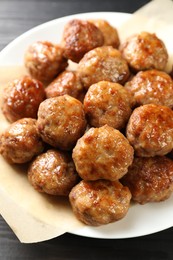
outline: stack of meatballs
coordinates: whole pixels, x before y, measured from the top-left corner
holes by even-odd
[[[162,40],[152,33],[144,32],[129,37],[125,42],[120,44],[118,32],[106,20],[85,20],[73,19],[66,24],[60,45],[45,41],[39,41],[32,44],[26,51],[24,60],[28,75],[9,83],[5,89],[2,104],[2,110],[5,117],[11,124],[0,136],[0,153],[9,163],[21,164],[29,162],[28,171],[28,178],[30,182],[37,191],[59,196],[68,196],[74,213],[79,220],[88,225],[97,226],[114,222],[124,217],[127,213],[132,200],[140,204],[163,201],[170,197],[173,190],[173,161],[170,156],[173,149],[173,82],[171,76],[164,71],[168,60],[168,53]],[[72,70],[68,67],[69,61],[77,64],[76,69]]]

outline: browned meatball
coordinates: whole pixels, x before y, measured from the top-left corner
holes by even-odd
[[[107,180],[87,181],[83,180],[72,189],[69,195],[70,200],[73,211],[77,218],[84,223],[88,225],[95,226],[103,225],[117,221],[123,218],[127,213],[130,205],[131,195],[129,189],[121,184],[117,181],[112,182]]]
[[[130,66],[130,67],[136,71],[151,69],[153,69],[164,70],[166,66],[168,59],[168,54],[165,46],[162,40],[160,39],[154,34],[146,32],[141,32],[130,37],[124,42],[120,48],[124,58],[126,59]]]
[[[85,88],[87,89],[93,84],[103,80],[108,81],[121,83],[122,84],[128,79],[129,75],[129,71],[127,63],[122,57],[120,52],[112,47],[110,46],[103,46],[94,49],[85,54],[81,61],[79,63],[78,71],[82,82]]]
[[[84,112],[82,103],[76,99],[68,95],[63,95],[65,96],[61,96],[47,99],[41,103],[38,112],[38,117],[37,124],[38,130],[41,135],[43,140],[47,143],[55,147],[59,148],[63,150],[71,150],[74,146],[77,140],[81,137],[85,130],[86,126],[85,114]]]
[[[63,35],[62,38],[62,45],[65,51],[64,54],[65,57],[75,62],[79,62],[80,60],[84,55],[86,53],[92,49],[103,45],[104,40],[102,32],[93,24],[87,21],[85,21],[77,19],[73,19],[67,23],[64,29]]]
[[[133,162],[133,149],[124,135],[117,130],[109,126],[106,125],[99,128],[91,128],[78,140],[76,145],[73,150],[72,156],[78,173],[82,179],[87,180],[91,180],[106,179],[114,181],[122,177],[128,170],[129,165]]]
[[[87,116],[88,121],[91,126],[98,127],[102,126],[106,124],[114,128],[119,129],[123,128],[128,120],[131,114],[131,95],[124,88],[124,87],[119,84],[106,81],[101,81],[97,83],[92,85],[91,85],[85,97],[84,102],[84,109]]]
[[[128,173],[120,180],[123,184],[128,186],[132,194],[132,199],[140,204],[144,204],[150,202],[157,202],[165,200],[170,196],[173,190],[173,161],[169,159],[164,156],[155,156],[157,157],[145,158],[135,158],[132,165],[129,168]]]
[[[66,59],[65,59],[63,55],[64,51],[62,47],[60,46],[47,41],[38,41],[29,46],[25,54],[25,65],[31,76],[41,81],[45,82],[49,82],[55,78],[58,74],[66,68],[68,64]]]
[[[111,46],[115,48],[119,48],[118,47],[120,43],[119,37],[117,29],[110,25],[106,20],[100,19],[96,19],[94,20],[90,20],[94,25],[98,27],[103,34],[104,40],[104,45],[107,46]]]
[[[49,84],[46,89],[45,88],[47,98],[53,97],[60,96],[67,94],[81,101],[83,101],[85,94],[85,92],[77,72],[73,71],[65,71],[58,75],[58,76],[54,81]]]
[[[173,111],[169,108],[165,106],[158,105],[152,104],[146,104],[135,109],[132,114],[129,120],[126,131],[127,138],[132,146],[134,147],[137,156],[148,157],[152,157],[157,155],[160,156],[164,155],[170,152],[173,148]]]
[[[173,82],[170,76],[166,73],[161,71],[155,70],[148,70],[146,71],[142,71],[137,73],[132,79],[132,80],[126,83],[125,87],[134,97],[135,102],[137,106],[138,106],[151,103],[161,105],[167,106],[171,108],[173,107]]]
[[[45,98],[45,91],[43,85],[40,81],[33,79],[28,76],[24,76],[24,77],[15,80],[9,83],[7,87],[4,90],[3,96],[2,99],[2,111],[6,118],[9,122],[13,122],[17,120],[25,117],[36,118],[39,105]]]
[[[0,152],[5,159],[10,163],[25,163],[29,161],[35,156],[39,154],[43,151],[44,146],[42,141],[37,131],[36,124],[36,119],[28,118],[23,118],[11,124],[2,134],[0,138]]]
[[[53,195],[58,195],[67,196],[71,190],[73,186],[77,184],[79,178],[77,173],[76,172],[74,164],[71,157],[67,152],[63,152],[52,149],[51,149],[46,152],[36,157],[36,158],[32,163],[30,166],[28,173],[28,178],[33,187],[40,192],[44,192]]]

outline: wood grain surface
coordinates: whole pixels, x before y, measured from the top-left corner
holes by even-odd
[[[12,259],[17,260],[21,259],[28,260],[32,259],[41,260],[45,259],[54,260],[64,260],[69,259],[74,260],[78,259],[85,260],[95,260],[93,259],[103,260],[107,259],[108,260],[116,259],[121,260],[127,259],[152,260],[173,260],[173,255],[172,248],[173,242],[172,240],[173,230],[169,229],[155,234],[141,237],[137,238],[125,239],[97,239],[82,237],[70,234],[65,234],[57,238],[43,242],[38,243],[34,244],[21,244],[4,221],[0,218],[0,259],[4,260],[8,260]]]
[[[97,239],[82,237],[70,234],[65,234],[57,238],[44,242],[33,244],[21,244],[3,218],[0,215],[0,260],[31,260],[29,259],[38,260],[58,260],[75,259],[89,260],[98,259],[118,259],[122,260],[126,259],[169,260],[173,260],[173,228],[154,234],[137,238],[125,239]],[[105,11],[126,12],[131,13],[150,1],[140,0],[131,1],[127,0],[88,0],[84,1],[80,0],[27,0],[0,0],[0,50],[2,49],[10,42],[21,34],[35,26],[50,20],[72,14],[84,12]]]

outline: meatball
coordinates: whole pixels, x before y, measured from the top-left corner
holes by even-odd
[[[5,159],[10,163],[15,163],[19,164],[28,162],[35,156],[39,154],[43,151],[44,147],[44,145],[37,131],[36,124],[36,119],[28,118],[23,118],[13,123],[1,134],[0,139],[0,152]]]
[[[64,29],[63,35],[62,38],[62,45],[65,51],[64,50],[64,55],[66,58],[71,60],[75,62],[79,62],[80,60],[84,55],[84,54],[93,49],[99,46],[102,46],[104,41],[103,35],[101,31],[93,24],[87,21],[85,21],[77,19],[73,19],[67,23]]]
[[[66,59],[63,55],[64,51],[62,47],[60,46],[47,41],[38,41],[29,46],[25,54],[25,65],[31,76],[43,82],[49,82],[55,78],[58,74],[66,68],[68,64]]]
[[[81,101],[83,101],[85,94],[85,92],[77,72],[73,71],[65,71],[58,75],[58,77],[45,88],[47,98],[53,97],[60,96],[67,94]]]
[[[105,179],[113,181],[120,179],[123,175],[127,173],[129,165],[131,165],[133,158],[133,149],[124,135],[117,130],[107,125],[97,128],[91,128],[78,140],[76,145],[73,150],[72,156],[78,173],[82,179],[87,180],[91,180]]]
[[[121,53],[117,50],[110,46],[102,46],[90,51],[84,55],[84,56],[79,63],[78,69],[79,75],[84,86],[87,89],[93,84],[103,80],[108,81],[114,82],[115,83],[117,82],[121,84],[125,83],[129,76],[129,69],[126,61],[122,58]]]
[[[167,106],[171,108],[173,107],[173,82],[170,76],[166,73],[161,71],[155,70],[146,70],[148,71],[143,71],[139,72],[134,76],[132,80],[126,83],[125,88],[133,95],[136,105],[137,106],[138,106],[151,103],[161,105]]]
[[[123,128],[128,120],[131,114],[131,98],[130,93],[124,89],[124,87],[119,84],[105,81],[101,81],[90,86],[90,87],[85,97],[84,102],[84,109],[87,116],[88,121],[91,126],[98,127],[102,126],[106,124],[114,128],[119,129]]]
[[[9,83],[7,87],[4,89],[4,93],[2,99],[2,111],[8,121],[12,123],[13,122],[17,120],[25,117],[36,118],[39,105],[45,98],[45,91],[43,85],[40,81],[33,79],[28,76],[24,76],[24,77],[15,80]]]
[[[66,152],[59,151],[51,149],[46,152],[36,157],[36,158],[32,163],[29,168],[28,173],[28,178],[33,187],[40,192],[43,192],[48,194],[55,195],[67,196],[71,190],[73,186],[77,184],[78,180],[78,176],[76,172],[74,164],[70,155]]]
[[[173,161],[169,159],[164,156],[155,156],[157,157],[143,158],[135,158],[132,165],[129,168],[128,173],[120,180],[123,184],[128,186],[132,194],[132,199],[140,204],[144,204],[150,202],[157,202],[165,200],[170,196],[173,190]]]
[[[127,214],[130,204],[131,194],[128,188],[123,186],[119,181],[112,182],[107,180],[87,181],[82,180],[81,182],[74,187],[71,191],[69,195],[70,202],[74,213],[79,220],[88,225],[97,226],[106,224],[117,221],[123,218]]]
[[[135,109],[132,114],[127,125],[126,134],[128,139],[130,143],[134,148],[137,156],[148,157],[153,157],[157,155],[160,156],[164,155],[170,152],[173,148],[173,111],[169,108],[165,106],[158,105],[152,104],[146,104]]]
[[[86,126],[85,114],[84,112],[82,103],[76,99],[68,95],[63,95],[65,96],[61,96],[47,99],[41,103],[38,112],[38,117],[37,124],[38,130],[43,140],[47,143],[54,147],[59,148],[63,150],[71,150],[74,146],[77,140],[81,137],[85,130]]]
[[[94,25],[98,27],[103,34],[104,40],[104,45],[107,46],[111,46],[115,48],[118,48],[120,43],[119,36],[116,28],[112,27],[106,20],[100,19],[96,19],[94,20],[90,20]]]
[[[131,68],[135,71],[145,70],[149,69],[153,69],[164,70],[166,66],[168,59],[168,54],[165,45],[161,39],[160,39],[154,34],[146,32],[141,32],[130,37],[124,42],[120,48],[124,58],[126,59]]]

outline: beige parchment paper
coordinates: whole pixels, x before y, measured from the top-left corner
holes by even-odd
[[[173,44],[172,46],[173,38],[173,1],[171,0],[154,0],[152,1],[135,12],[129,20],[121,26],[120,31],[120,38],[122,43],[128,36],[143,31],[147,31],[152,33],[156,33],[157,36],[163,40],[165,44],[169,54],[169,59],[168,64],[166,70],[168,72],[172,69],[173,57]]]
[[[9,165],[0,155],[0,212],[1,214],[12,229],[21,242],[29,243],[33,242],[37,242],[53,238],[67,232],[80,228],[84,225],[76,219],[72,212],[68,199],[63,197],[54,196],[38,193],[29,183],[27,179],[27,171],[28,165]],[[20,66],[14,67],[1,67],[0,70],[0,91],[0,105],[3,94],[3,87],[10,81],[21,76],[26,74],[24,67]],[[6,120],[1,111],[0,112],[0,133],[2,133],[9,124]]]
[[[0,212],[21,242],[29,243],[43,241],[60,235],[66,232],[71,232],[78,229],[80,229],[85,226],[76,219],[72,212],[68,199],[59,197],[54,197],[39,193],[30,185],[27,179],[27,166],[9,165],[0,155]],[[144,30],[157,33],[159,37],[163,39],[169,51],[170,59],[168,69],[169,70],[173,62],[173,23],[172,19],[173,11],[173,4],[171,0],[154,0],[139,10],[124,24],[119,28],[120,37],[122,41],[128,36],[134,33]],[[15,66],[17,67],[0,67],[0,98],[3,94],[3,87],[11,80],[27,73],[23,67]],[[0,133],[7,127],[8,123],[0,110]]]

